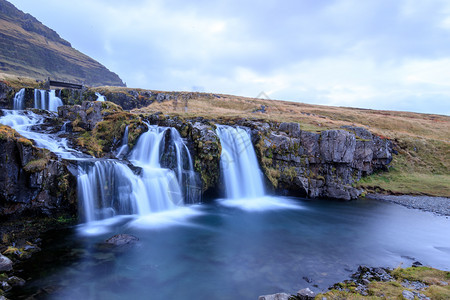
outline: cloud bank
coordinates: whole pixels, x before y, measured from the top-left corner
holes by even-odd
[[[233,0],[189,1],[173,0],[97,1],[11,0],[18,8],[33,15],[46,25],[55,30],[76,48],[96,59],[121,76],[128,86],[164,90],[191,90],[232,94],[254,97],[263,91],[272,98],[318,104],[392,110],[402,110],[450,115],[450,3],[445,0],[398,0],[371,0],[367,1],[351,0],[241,1]]]

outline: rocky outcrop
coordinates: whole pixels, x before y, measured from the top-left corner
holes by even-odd
[[[14,98],[14,90],[6,83],[2,81],[0,81],[0,107],[5,108],[10,108],[12,104],[13,103],[9,100]]]
[[[21,136],[14,130],[7,126],[0,125],[0,171],[0,214],[4,219],[8,216],[21,215],[48,215],[60,211],[72,211],[75,209],[76,197],[76,188],[74,185],[75,180],[67,168],[67,164],[61,161],[52,153],[46,150],[35,147],[30,140],[26,139]]]
[[[263,170],[269,180],[276,189],[283,189],[296,194],[313,198],[324,197],[348,200],[357,198],[363,192],[353,186],[361,177],[370,174],[375,170],[385,168],[392,159],[392,145],[390,141],[374,136],[364,128],[348,127],[344,129],[323,131],[319,133],[309,132],[300,130],[300,123],[282,123],[278,124],[273,124],[270,131],[263,127],[259,128],[258,132],[259,140],[256,145]]]

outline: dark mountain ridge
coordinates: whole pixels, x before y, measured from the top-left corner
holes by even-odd
[[[110,71],[103,65],[73,48],[69,42],[61,38],[58,33],[44,25],[32,16],[19,10],[12,4],[4,0],[0,0],[0,72],[16,75],[31,77],[42,80],[48,77],[57,80],[81,83],[92,86],[108,85],[113,86],[124,86],[124,84],[117,74]]]

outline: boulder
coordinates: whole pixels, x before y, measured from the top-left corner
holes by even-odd
[[[12,269],[13,263],[9,258],[0,254],[0,272],[9,271]]]
[[[139,240],[140,239],[132,235],[124,234],[117,234],[110,238],[105,241],[107,244],[119,247],[127,245],[131,245],[137,243]]]
[[[302,289],[297,292],[297,297],[301,300],[311,300],[315,298],[315,293],[308,288],[304,288],[306,289]]]
[[[7,281],[9,285],[13,287],[17,287],[24,286],[26,282],[25,280],[16,276],[10,276]]]

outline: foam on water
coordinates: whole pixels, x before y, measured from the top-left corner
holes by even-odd
[[[218,199],[219,203],[224,206],[237,208],[248,211],[266,211],[270,210],[291,209],[303,209],[299,204],[292,200],[284,197],[265,196],[263,197],[251,198],[229,199]]]

